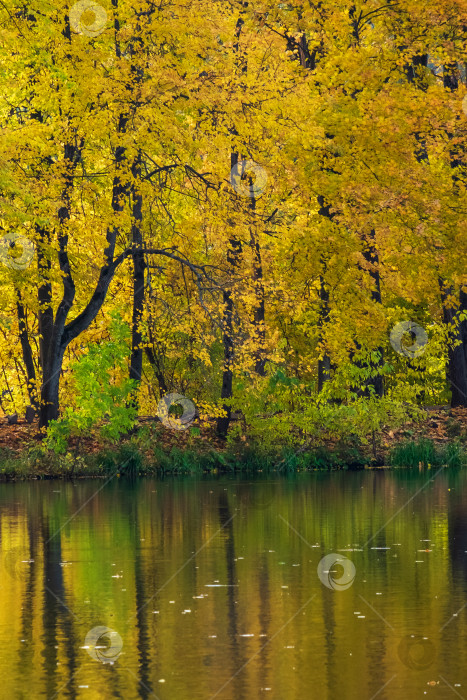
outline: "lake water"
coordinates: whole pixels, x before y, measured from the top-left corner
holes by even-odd
[[[310,700],[390,700],[424,698],[453,700],[467,697],[467,559],[467,473],[452,470],[413,472],[401,470],[301,474],[249,480],[229,477],[141,479],[134,483],[115,477],[107,483],[97,480],[32,482],[0,485],[1,543],[0,610],[0,697],[8,699],[53,698],[158,698],[162,700]]]

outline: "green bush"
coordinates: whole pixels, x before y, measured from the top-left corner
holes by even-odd
[[[67,407],[60,418],[50,424],[45,441],[46,446],[57,454],[66,453],[70,438],[88,435],[98,426],[102,438],[117,441],[134,426],[137,416],[137,411],[131,399],[137,387],[137,381],[128,379],[127,372],[127,360],[129,352],[130,329],[114,314],[110,329],[111,341],[91,344],[87,353],[71,365],[74,387],[75,405]]]

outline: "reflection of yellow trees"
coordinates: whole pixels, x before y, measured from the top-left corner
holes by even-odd
[[[462,603],[463,584],[452,570],[448,547],[447,488],[465,486],[466,475],[440,475],[384,528],[385,524],[426,481],[425,475],[369,473],[355,474],[320,474],[274,479],[274,501],[269,508],[255,510],[241,497],[246,487],[229,480],[156,482],[148,480],[131,486],[115,481],[103,489],[54,537],[54,533],[98,490],[98,484],[60,485],[58,495],[44,485],[32,491],[28,484],[6,487],[0,496],[2,557],[0,600],[0,634],[2,683],[5,697],[19,697],[33,682],[37,697],[68,682],[77,697],[111,697],[115,686],[126,697],[137,697],[137,681],[126,668],[164,697],[182,698],[209,698],[258,651],[257,655],[218,696],[224,698],[257,697],[259,688],[272,687],[278,698],[314,697],[306,690],[312,686],[317,697],[336,697],[344,682],[346,698],[362,698],[362,684],[374,693],[395,673],[411,689],[414,673],[402,665],[396,653],[401,636],[412,633],[427,636],[444,649],[431,671],[456,678],[465,666],[466,651],[458,641],[467,630],[462,615],[438,632]],[[344,592],[333,592],[322,586],[317,575],[318,561],[328,553],[345,549],[358,570],[353,586]],[[122,653],[112,670],[92,660],[82,648],[87,631],[101,624],[116,630],[123,640]],[[5,556],[24,545],[26,554],[35,548],[34,563],[24,565],[16,579],[8,573]],[[63,574],[62,600],[74,616],[52,595],[59,574]],[[43,675],[53,657],[52,677]],[[289,522],[311,546],[307,545],[284,521]],[[262,647],[285,624],[283,631]],[[371,610],[369,603],[388,624]]]

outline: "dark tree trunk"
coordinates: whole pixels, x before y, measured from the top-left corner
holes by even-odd
[[[222,323],[223,335],[223,364],[221,394],[221,399],[231,399],[233,386],[233,366],[234,354],[233,323],[234,305],[232,289],[228,287],[223,291],[223,319]],[[237,72],[245,73],[247,69],[246,57],[240,53],[240,39],[244,22],[243,15],[249,3],[245,2],[236,24],[233,51],[236,55],[235,64]],[[241,243],[232,231],[227,250],[227,262],[232,279],[233,278],[239,263],[242,251]],[[218,418],[216,427],[217,435],[223,439],[227,437],[228,430],[231,418],[231,406],[225,402],[222,406],[225,415]],[[239,153],[232,149],[231,156],[231,169],[239,162]],[[232,135],[236,135],[235,127],[231,129]],[[232,220],[231,227],[235,225]]]
[[[255,304],[253,315],[253,323],[255,331],[255,342],[257,346],[255,350],[255,372],[260,376],[265,376],[265,365],[266,361],[265,352],[265,340],[266,336],[265,325],[265,299],[263,279],[263,272],[260,243],[257,235],[255,231],[255,225],[250,226],[250,243],[253,254],[253,277]],[[255,198],[251,198],[251,209],[255,210],[256,206],[256,202]],[[250,188],[253,184],[252,179],[250,179]]]
[[[445,284],[442,284],[443,316],[444,322],[450,326],[452,332],[451,339],[456,346],[449,345],[447,362],[446,375],[451,387],[451,407],[467,407],[467,321],[459,320],[453,308],[446,308],[446,295],[453,292],[451,288],[444,293]],[[451,91],[458,90],[457,64],[444,65],[443,76],[444,87]],[[459,146],[453,144],[450,148],[450,159],[452,171],[453,186],[458,186],[459,178],[455,171],[462,163],[462,151]],[[459,298],[459,314],[467,312],[467,292],[461,288]],[[448,133],[449,140],[453,140],[453,134]]]
[[[33,355],[29,339],[26,321],[26,314],[21,295],[20,290],[16,288],[17,304],[17,311],[19,330],[19,336],[22,349],[23,359],[26,370],[27,378],[27,390],[31,406],[37,409],[39,405],[36,390],[36,373],[33,359]]]
[[[255,337],[257,344],[255,363],[255,372],[260,376],[265,376],[265,365],[266,361],[265,350],[266,333],[265,322],[265,300],[263,280],[263,273],[260,244],[258,240],[252,232],[252,243],[254,255],[253,270],[253,279],[255,287],[255,298],[256,302],[253,319],[255,330]]]
[[[234,341],[233,337],[234,331],[234,325],[233,321],[234,309],[233,293],[231,287],[223,290],[223,366],[221,392],[221,399],[232,399],[233,379]],[[227,253],[227,263],[233,277],[239,265],[242,249],[240,241],[232,234],[229,243]],[[224,439],[226,438],[231,418],[231,406],[226,403],[222,405],[225,415],[218,418],[217,423],[217,432],[218,436]],[[237,161],[238,155],[232,153],[232,168]]]
[[[47,364],[44,369],[43,376],[43,382],[41,390],[41,400],[39,422],[39,427],[47,427],[52,420],[58,419],[59,413],[59,385],[65,347],[64,348],[55,342],[54,347],[50,347]]]
[[[141,325],[143,311],[145,291],[145,266],[142,233],[142,193],[140,189],[141,177],[141,152],[139,151],[131,167],[133,182],[131,190],[132,198],[132,213],[133,217],[131,233],[131,238],[133,273],[133,297],[131,354],[130,359],[129,378],[140,382],[142,375],[142,365],[143,355]],[[142,68],[135,63],[134,58],[137,54],[144,52],[144,44],[139,20],[136,25],[137,34],[129,44],[128,51],[132,61],[130,69],[132,75],[131,88],[132,92],[141,85],[144,75]],[[137,391],[132,398],[134,407],[138,406]],[[152,8],[148,15],[152,14]]]
[[[458,313],[467,312],[467,293],[463,291],[460,292],[460,303],[458,312],[447,301],[453,290],[447,289],[440,279],[441,294],[443,307],[443,320],[449,329],[450,342],[448,346],[446,373],[446,377],[451,389],[451,407],[467,407],[467,322],[458,320]]]
[[[232,366],[234,350],[233,341],[233,325],[232,321],[233,311],[233,300],[230,292],[223,291],[224,313],[223,345],[224,353],[224,367],[222,376],[221,399],[228,399],[232,398],[233,378]],[[224,416],[220,416],[217,421],[217,433],[219,437],[226,438],[231,417],[231,406],[224,403],[222,407],[225,414]]]
[[[163,394],[167,392],[168,388],[160,361],[159,360],[152,347],[145,347],[146,355],[154,371],[159,385],[160,393]]]
[[[321,343],[324,339],[323,337],[325,328],[329,320],[329,291],[325,283],[324,276],[320,274],[320,282],[319,295],[320,305],[318,322],[319,334],[319,339]],[[330,380],[331,365],[330,356],[325,352],[322,359],[318,359],[318,392],[322,392],[325,382]],[[326,264],[323,260],[324,269]]]
[[[63,341],[66,319],[74,300],[75,288],[68,256],[68,235],[67,224],[70,218],[70,199],[73,186],[73,178],[76,167],[81,158],[81,150],[84,140],[78,144],[65,143],[64,150],[65,171],[62,195],[62,205],[58,211],[58,242],[59,246],[58,255],[59,264],[62,275],[63,294],[54,319],[53,314],[51,296],[51,287],[49,273],[51,265],[49,258],[44,262],[45,254],[43,249],[38,254],[39,268],[44,280],[39,289],[39,297],[43,295],[46,306],[43,310],[42,320],[40,312],[39,321],[42,349],[42,376],[41,399],[39,419],[39,428],[45,428],[50,421],[58,418],[59,406],[59,383],[64,353],[67,346]],[[48,234],[41,241],[41,247],[50,239]]]
[[[66,325],[67,316],[75,298],[75,287],[68,256],[68,240],[67,223],[70,217],[71,204],[70,199],[73,186],[73,173],[81,157],[82,140],[79,145],[65,144],[65,154],[66,170],[62,199],[62,205],[58,212],[59,225],[58,240],[59,247],[58,256],[60,270],[62,274],[63,294],[54,318],[52,308],[50,279],[49,274],[51,263],[47,253],[41,250],[49,239],[48,233],[38,247],[38,265],[44,281],[39,288],[39,300],[44,299],[44,304],[39,315],[41,342],[42,383],[39,428],[46,428],[50,421],[58,418],[59,410],[59,385],[64,353],[70,342],[86,329],[95,318],[105,299],[110,282],[121,259],[113,260],[117,234],[115,226],[107,230],[107,247],[104,252],[105,262],[101,268],[99,278],[92,296],[84,310],[72,321]],[[119,212],[123,210],[122,197],[126,190],[121,183],[119,169],[124,158],[125,149],[118,147],[115,154],[116,168],[113,185],[112,206],[114,212]],[[119,131],[123,131],[128,119],[120,116]]]
[[[464,361],[467,369],[467,286],[464,291],[461,288],[460,295],[460,311],[466,315],[466,318],[460,322],[460,331],[462,343],[464,357]]]
[[[98,279],[90,299],[85,307],[68,325],[67,318],[75,297],[75,287],[68,255],[68,223],[71,211],[71,195],[73,188],[75,168],[80,161],[84,140],[77,137],[76,131],[71,130],[69,142],[64,145],[64,181],[61,198],[62,204],[58,212],[58,259],[63,285],[63,293],[54,317],[52,304],[51,265],[50,252],[51,232],[43,230],[38,231],[38,261],[40,281],[38,291],[39,309],[40,363],[42,370],[42,381],[39,426],[43,428],[59,415],[59,384],[64,354],[68,345],[94,321],[105,300],[110,283],[118,267],[132,251],[131,248],[115,257],[115,250],[119,229],[114,225],[108,227],[106,236],[107,242]],[[128,185],[124,183],[123,170],[126,159],[126,147],[117,145],[114,152],[114,172],[111,207],[115,215],[122,213],[128,194]],[[127,85],[130,96],[127,109],[119,115],[117,134],[124,134],[138,104],[137,100],[132,99],[136,83],[141,81],[143,71],[132,62],[131,68],[132,78]],[[141,44],[140,39],[136,38],[129,45],[128,50],[132,58]],[[66,15],[63,34],[67,41],[72,40],[69,19]],[[121,56],[120,44],[116,38],[115,49],[117,57]],[[118,33],[119,21],[117,16],[113,23]],[[167,251],[156,251],[164,256]]]
[[[327,267],[325,258],[321,255],[321,263],[323,268],[323,272],[320,276],[319,301],[320,304],[318,321],[319,335],[318,344],[323,343],[325,339],[325,332],[326,326],[329,322],[330,306],[329,290],[325,282],[325,275]],[[322,359],[318,359],[318,392],[321,392],[326,381],[329,381],[331,370],[331,358],[325,350]],[[331,205],[325,202],[325,198],[319,194],[318,199],[319,208],[318,214],[332,222],[333,216],[330,211]]]
[[[53,323],[52,292],[52,286],[50,281],[51,261],[47,251],[50,241],[50,235],[48,231],[38,227],[37,257],[39,277],[41,281],[38,288],[38,300],[39,312],[38,316],[39,334],[39,362],[43,375],[46,368],[50,342],[52,337]]]
[[[329,307],[329,290],[325,282],[326,260],[321,256],[321,261],[323,268],[323,272],[320,276],[319,301],[319,314],[318,321],[319,335],[318,344],[324,343],[325,330],[326,326],[329,321],[330,305]],[[308,42],[305,35],[301,35],[298,40],[291,37],[288,38],[288,46],[289,50],[295,50],[301,67],[315,70],[316,66],[317,49],[310,53]],[[320,393],[323,389],[325,382],[329,381],[331,374],[331,358],[325,350],[322,359],[318,359],[318,392]],[[325,201],[325,197],[319,194],[318,199],[319,208],[318,214],[332,222],[333,216],[330,211],[331,205]]]
[[[145,290],[144,284],[145,272],[145,266],[141,226],[142,218],[142,196],[134,185],[133,190],[133,209],[132,242],[133,286],[132,340],[129,375],[130,379],[141,380],[143,355],[141,325],[143,311]],[[140,180],[140,163],[138,159],[132,167],[132,173],[135,183]],[[137,396],[134,396],[133,402],[137,407]]]
[[[374,241],[376,231],[372,230],[369,236],[363,237],[363,255],[366,261],[369,265],[369,273],[373,281],[373,287],[371,296],[373,301],[378,304],[382,303],[379,268],[379,256]],[[363,393],[368,396],[372,393],[381,398],[384,394],[384,388],[383,377],[378,371],[384,363],[383,354],[383,349],[380,345],[377,349],[380,358],[374,366],[375,374],[363,383],[366,388]],[[369,391],[371,386],[373,392]]]

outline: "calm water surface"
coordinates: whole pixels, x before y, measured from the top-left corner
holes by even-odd
[[[467,698],[467,553],[467,473],[450,471],[416,473],[401,471],[318,473],[253,480],[219,477],[136,481],[37,482],[0,485],[0,697],[8,699],[53,698],[158,698],[162,700],[301,700],[305,699],[388,700]]]

